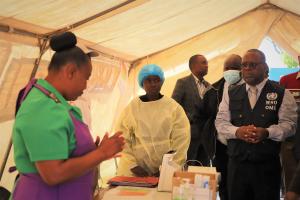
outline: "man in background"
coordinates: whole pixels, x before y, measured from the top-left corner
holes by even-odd
[[[191,71],[191,74],[181,79],[177,80],[172,96],[184,109],[187,116],[189,120],[191,128],[191,140],[188,151],[187,156],[187,160],[195,160],[200,161],[202,165],[207,166],[209,165],[209,158],[204,149],[203,144],[203,139],[201,133],[201,125],[200,119],[201,113],[199,112],[203,97],[205,93],[208,89],[210,85],[204,78],[208,71],[208,62],[206,58],[202,55],[197,54],[192,56],[189,60],[189,67]]]
[[[298,108],[298,120],[296,134],[292,136],[287,138],[282,144],[281,149],[281,156],[284,174],[284,179],[285,187],[286,191],[289,187],[294,174],[296,171],[297,165],[300,159],[300,128],[299,124],[300,118],[299,116],[300,108],[300,71],[293,73],[281,77],[280,81],[280,85],[284,86],[287,89],[291,92],[296,100]],[[300,63],[300,56],[298,56],[299,65]]]
[[[223,68],[224,73],[222,78],[213,84],[211,88],[205,93],[203,100],[203,104],[201,113],[204,113],[202,120],[205,122],[203,129],[203,135],[205,143],[204,142],[204,147],[209,157],[213,160],[218,172],[222,173],[221,174],[221,180],[219,184],[219,195],[221,200],[228,200],[227,183],[227,166],[228,162],[227,149],[227,143],[226,139],[217,133],[215,125],[215,120],[219,105],[221,101],[223,96],[223,92],[228,94],[228,87],[232,87],[236,85],[242,84],[244,82],[241,76],[241,66],[242,58],[238,55],[232,54],[225,60]]]

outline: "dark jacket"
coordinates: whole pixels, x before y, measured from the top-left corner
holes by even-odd
[[[191,128],[191,138],[199,140],[200,143],[202,139],[201,134],[201,132],[200,121],[202,113],[198,112],[200,111],[200,107],[202,103],[202,99],[200,98],[196,83],[194,78],[192,74],[190,75],[185,77],[177,80],[172,96],[172,98],[178,102],[183,108],[190,122]],[[206,84],[209,85],[208,81]]]
[[[210,89],[206,92],[203,98],[203,102],[200,108],[200,112],[204,115],[201,116],[200,122],[200,126],[202,130],[203,140],[203,145],[206,152],[209,156],[211,158],[213,158],[215,154],[216,146],[217,133],[215,125],[215,119],[218,111],[218,107],[222,99],[225,81],[225,80],[226,79],[222,78],[221,79],[214,83]]]
[[[278,112],[282,102],[284,94],[284,88],[278,84],[268,80],[263,88],[254,108],[252,110],[250,105],[248,95],[246,89],[246,84],[239,85],[229,89],[229,108],[231,116],[231,122],[233,125],[238,127],[252,124],[257,127],[268,128],[270,125],[278,123]],[[267,139],[255,144],[245,142],[245,141],[237,139],[232,139],[228,140],[228,152],[229,156],[238,160],[244,161],[245,160],[256,162],[260,162],[279,158],[278,157],[280,148],[280,143],[273,140],[267,138]]]
[[[291,191],[297,193],[299,196],[300,194],[300,162],[297,167],[297,169],[291,182],[289,187],[288,191]]]

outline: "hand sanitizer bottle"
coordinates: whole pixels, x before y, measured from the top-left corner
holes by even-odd
[[[182,200],[192,200],[192,188],[190,183],[190,179],[186,178],[182,179],[182,182],[180,187],[182,187],[183,193]]]

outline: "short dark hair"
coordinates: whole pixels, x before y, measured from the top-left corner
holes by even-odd
[[[261,58],[263,63],[267,63],[266,62],[265,54],[261,51],[258,49],[250,49],[246,52],[250,52],[259,54]]]
[[[200,54],[196,54],[196,55],[191,56],[189,60],[189,68],[191,69],[192,64],[195,63],[197,57],[200,56],[204,56]]]
[[[233,67],[240,70],[241,69],[242,57],[240,55],[234,54],[230,54],[232,55],[228,56],[224,62],[224,68],[227,67],[233,68]]]

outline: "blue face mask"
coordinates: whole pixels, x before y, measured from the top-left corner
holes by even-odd
[[[237,83],[241,78],[240,73],[240,71],[238,70],[226,70],[228,71],[224,71],[223,75],[226,82],[230,84],[230,85],[233,84]]]

